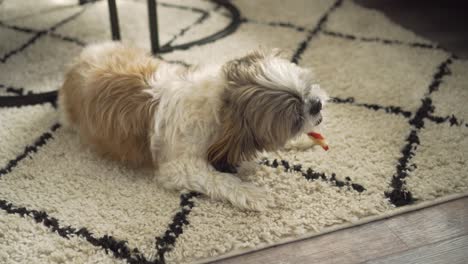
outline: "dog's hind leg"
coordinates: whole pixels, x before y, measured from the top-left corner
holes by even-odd
[[[170,162],[161,164],[156,176],[156,181],[166,189],[196,191],[207,195],[212,199],[228,201],[235,206],[239,208],[258,211],[262,211],[273,204],[272,198],[264,190],[249,183],[243,181],[231,174],[218,172],[210,165],[205,161],[198,159],[189,159],[185,158]]]

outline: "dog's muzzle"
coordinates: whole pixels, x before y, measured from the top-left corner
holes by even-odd
[[[316,126],[320,124],[323,120],[323,118],[321,114],[315,124]]]

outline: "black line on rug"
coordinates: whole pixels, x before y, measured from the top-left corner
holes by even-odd
[[[301,56],[306,49],[311,40],[320,32],[328,19],[328,16],[334,11],[342,4],[342,0],[337,0],[326,12],[319,20],[315,27],[310,31],[305,40],[300,43],[291,60],[294,64],[299,62]]]
[[[185,67],[191,67],[192,65],[184,61],[178,60],[170,60],[166,59],[160,55],[153,55],[157,58],[165,62],[173,64],[177,64],[181,65]]]
[[[181,65],[185,67],[191,67],[192,65],[187,63],[183,61],[177,60],[163,60],[165,61],[172,64],[177,64]]]
[[[207,12],[204,10],[199,9],[201,12],[202,10],[201,16],[191,24],[183,28],[176,34],[165,44],[161,46],[161,48],[165,48],[169,47],[172,43],[180,37],[182,37],[187,32],[191,29],[197,25],[201,24],[210,17],[209,12]]]
[[[272,161],[263,158],[259,164],[274,168],[278,168],[280,166],[284,167],[285,172],[289,172],[293,171],[301,173],[306,179],[312,181],[317,180],[321,180],[329,183],[337,187],[347,187],[352,189],[360,193],[366,190],[362,185],[356,183],[352,183],[351,177],[345,177],[346,182],[336,179],[336,174],[332,173],[330,177],[327,177],[325,173],[316,172],[312,168],[308,168],[305,173],[302,169],[304,165],[300,164],[290,164],[290,162],[283,160],[278,161],[276,158]]]
[[[24,95],[24,89],[22,88],[6,87],[5,91],[11,93],[15,94],[16,95]]]
[[[330,100],[331,103],[342,104],[349,104],[362,107],[376,111],[380,110],[384,110],[387,113],[392,114],[401,115],[407,118],[411,117],[412,113],[412,112],[404,110],[401,107],[397,106],[383,106],[376,104],[361,103],[357,103],[353,97],[343,98],[336,97],[332,97]]]
[[[0,84],[0,89],[2,89],[4,88],[6,92],[11,93],[15,95],[19,95],[21,96],[26,94],[24,88],[19,88],[11,86],[6,86],[2,84]],[[28,91],[27,94],[32,94],[32,92]],[[0,105],[1,107],[1,102]]]
[[[10,172],[13,168],[17,166],[20,161],[27,157],[32,153],[36,153],[39,148],[47,143],[47,141],[53,137],[52,134],[55,131],[60,127],[60,124],[56,123],[49,130],[49,131],[44,133],[31,145],[26,146],[23,152],[14,159],[9,161],[5,167],[1,169],[0,170],[0,177]]]
[[[86,42],[74,37],[67,36],[54,32],[49,32],[49,35],[52,37],[65,41],[70,42],[82,47],[86,46],[87,44]]]
[[[95,3],[103,0],[79,0],[79,4],[82,5],[93,3]]]
[[[34,35],[27,41],[17,48],[12,50],[8,52],[2,57],[0,59],[0,63],[6,63],[7,60],[11,57],[19,53],[24,50],[28,47],[32,45],[34,43],[40,38],[45,35],[46,35],[46,31],[40,31]]]
[[[442,48],[435,44],[422,43],[416,42],[405,42],[398,40],[385,39],[376,37],[361,37],[343,33],[327,30],[323,30],[320,32],[328,36],[340,38],[349,40],[367,42],[374,42],[387,45],[399,45],[428,49],[433,49],[442,50]]]
[[[0,25],[8,28],[24,32],[35,33],[35,35],[28,42],[24,44],[20,47],[10,52],[3,57],[0,61],[1,62],[5,63],[8,58],[22,51],[34,43],[38,39],[43,36],[48,35],[65,40],[71,41],[77,44],[85,44],[80,41],[76,39],[69,38],[53,32],[55,30],[59,27],[63,25],[80,16],[86,9],[84,8],[72,15],[66,18],[61,20],[51,27],[45,30],[36,30],[28,28],[11,25],[6,24],[0,21]],[[30,92],[21,95],[17,93],[18,96],[0,96],[0,107],[17,107],[29,105],[34,105],[38,104],[51,103],[55,108],[57,107],[56,103],[57,91],[53,91],[51,92],[47,92],[34,94]]]
[[[0,199],[0,209],[9,214],[16,214],[24,218],[27,216],[32,217],[37,224],[42,224],[51,230],[51,232],[69,240],[71,235],[76,235],[86,239],[90,243],[94,246],[104,249],[107,254],[111,252],[114,257],[127,260],[127,262],[132,264],[151,263],[141,254],[137,248],[131,249],[127,246],[127,241],[119,241],[111,236],[105,235],[99,238],[94,237],[92,233],[84,227],[79,229],[69,226],[61,227],[58,219],[51,217],[44,211],[31,210],[24,207],[17,207],[2,199]]]
[[[59,27],[65,24],[81,15],[85,10],[85,8],[82,9],[76,13],[64,19],[63,19],[51,27],[47,29],[38,31],[26,42],[17,48],[6,53],[0,60],[1,63],[6,63],[6,61],[14,55],[15,55],[21,52],[33,44],[40,38],[44,36],[49,32],[53,31]],[[25,32],[26,29],[18,29],[21,27],[7,25],[3,22],[0,21],[0,25],[6,27],[24,32]]]
[[[21,27],[19,26],[6,24],[5,22],[1,21],[0,22],[0,26],[2,26],[2,27],[18,31],[25,33],[26,33],[34,34],[42,31],[44,30],[38,30],[29,28]]]
[[[164,7],[173,8],[177,9],[190,11],[196,13],[202,14],[208,11],[196,7],[190,6],[186,6],[170,3],[164,2],[160,2],[160,0],[157,4]]]
[[[255,20],[243,17],[241,20],[242,23],[250,23],[254,24],[265,25],[275,27],[279,27],[291,29],[295,30],[299,32],[305,32],[306,30],[306,28],[301,26],[298,26],[289,22],[281,22],[277,21],[265,22]]]
[[[432,81],[428,88],[428,93],[423,97],[421,105],[413,118],[408,121],[412,128],[406,140],[406,144],[401,151],[402,156],[400,158],[396,167],[396,172],[392,177],[391,186],[393,190],[389,192],[385,192],[385,196],[396,206],[402,206],[410,204],[415,201],[410,191],[406,189],[405,180],[408,176],[410,172],[417,168],[417,164],[408,165],[415,154],[415,151],[420,143],[420,140],[418,134],[420,129],[424,127],[424,119],[428,118],[434,109],[430,96],[433,92],[438,90],[441,83],[442,83],[443,77],[450,75],[450,71],[448,67],[453,61],[453,57],[451,56],[439,65],[436,72],[433,76]]]
[[[12,96],[0,96],[0,107],[18,107],[30,105],[36,105],[40,104],[51,103],[54,108],[57,107],[56,103],[57,95],[57,91],[53,91],[49,92],[45,92],[36,94],[29,92],[27,94]]]
[[[69,42],[74,43],[80,46],[85,46],[86,44],[87,43],[77,38],[66,36],[56,32],[50,31],[51,32],[47,32],[47,35],[51,37]],[[2,26],[6,28],[13,29],[22,32],[36,34],[43,31],[45,30],[38,30],[26,27],[6,24],[1,21],[0,22],[0,26]]]
[[[156,248],[157,252],[155,262],[158,263],[165,263],[165,254],[171,251],[175,246],[176,240],[183,232],[183,227],[190,224],[187,218],[195,204],[194,203],[193,198],[198,196],[201,194],[194,192],[186,193],[180,196],[180,211],[175,214],[168,228],[162,237],[156,237]]]
[[[213,11],[217,12],[221,9],[221,5],[218,4],[217,3],[213,9]]]
[[[328,30],[324,29],[320,29],[319,32],[332,37],[340,38],[349,40],[353,41],[372,42],[380,43],[386,45],[400,45],[419,48],[428,49],[432,49],[444,51],[452,55],[453,59],[460,59],[459,57],[442,47],[437,44],[433,44],[417,42],[406,42],[399,40],[387,39],[375,37],[361,37],[349,34]],[[278,27],[289,28],[301,32],[307,31],[311,34],[317,34],[312,30],[307,30],[306,28],[294,24],[289,22],[271,21],[258,21],[248,18],[243,17],[241,20],[242,23],[250,23],[257,24],[266,25],[274,27]]]
[[[227,26],[220,30],[208,36],[186,43],[176,45],[172,46],[166,46],[161,47],[158,53],[166,53],[171,52],[175,50],[186,50],[195,46],[199,46],[207,44],[213,42],[230,35],[235,32],[241,23],[240,18],[240,11],[235,5],[228,1],[220,0],[211,0],[212,4],[221,6],[227,10],[230,14],[231,21]],[[177,6],[181,9],[185,9],[195,11],[200,9],[193,7],[181,6]],[[173,4],[161,3],[162,6],[173,6]],[[207,12],[204,9],[203,12]],[[200,23],[194,24],[199,25]]]
[[[163,7],[171,8],[176,9],[188,11],[190,11],[194,13],[198,13],[201,14],[208,11],[205,10],[197,7],[192,6],[188,6],[171,3],[159,1],[157,1],[157,5]],[[133,0],[131,1],[137,3],[141,4],[145,4],[146,2],[146,0],[145,1],[139,0]]]
[[[438,124],[447,123],[447,122],[450,123],[451,128],[453,126],[463,127],[462,126],[468,127],[468,123],[464,123],[466,122],[462,119],[457,118],[454,114],[443,117],[439,116],[435,116],[431,114],[430,113],[427,117],[427,119]]]
[[[162,46],[162,48],[166,48],[172,44],[176,39],[184,35],[195,26],[201,24],[205,21],[210,17],[210,12],[209,12],[205,10],[193,7],[191,7],[194,11],[198,11],[201,15],[195,22],[190,25],[187,26],[180,30],[178,34],[174,35],[167,43]],[[217,12],[221,9],[222,5],[219,5],[221,4],[215,2],[215,7],[214,5],[213,11]],[[228,18],[232,18],[229,15]]]
[[[223,29],[207,37],[187,43],[174,46],[168,46],[160,50],[160,53],[170,52],[177,49],[184,50],[196,45],[203,45],[212,42],[229,35],[236,31],[241,22],[240,21],[240,13],[236,6],[228,2],[220,0],[210,0],[216,5],[224,7],[231,15],[231,23]],[[57,91],[51,91],[53,92],[40,93],[22,96],[0,96],[0,105],[9,106],[18,106],[38,104],[48,102],[52,102],[55,108],[56,107],[55,100],[57,95]],[[84,12],[86,8],[80,9],[80,11],[56,24],[47,30],[43,30],[36,34],[41,34],[35,38],[38,38],[46,34],[52,32],[60,26],[76,18]],[[207,12],[204,10],[193,7],[182,6],[165,3],[160,4],[167,7],[173,7],[186,10],[190,10],[194,12]],[[63,40],[70,41],[81,46],[87,44],[77,39],[57,34],[51,34],[51,36],[57,37]],[[176,63],[188,66],[186,63],[178,61],[169,61],[172,63]],[[35,40],[20,49],[23,50],[28,46],[30,46]],[[13,53],[19,53],[19,50]],[[9,57],[14,54],[10,54]]]

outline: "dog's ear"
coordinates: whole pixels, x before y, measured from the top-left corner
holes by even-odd
[[[275,48],[270,50],[260,49],[255,50],[242,57],[235,59],[231,60],[224,64],[223,71],[226,77],[229,82],[234,83],[238,85],[244,85],[250,82],[254,81],[255,76],[260,75],[262,70],[260,64],[260,62],[266,58],[285,58],[286,54],[283,50]]]
[[[255,140],[255,136],[245,122],[246,121],[234,122],[229,117],[225,117],[223,121],[223,126],[221,136],[218,140],[209,147],[207,155],[208,155],[208,160],[216,169],[234,167],[240,164],[241,161],[245,160],[249,160],[255,157],[258,148],[261,148]]]
[[[229,83],[230,82],[239,85],[243,85],[247,83],[251,82],[261,69],[258,63],[265,58],[265,54],[261,50],[256,50],[240,58],[234,59],[229,61],[223,65],[222,69]]]
[[[285,144],[287,140],[298,133],[302,127],[304,122],[303,113],[304,104],[299,95],[287,90],[275,90],[253,85],[228,91],[222,113],[222,130],[220,136],[208,149],[208,159],[215,168],[220,167],[238,166],[241,161],[250,160],[256,156],[257,152],[265,150],[272,151],[277,149]]]
[[[289,89],[270,87],[258,82],[266,78],[261,65],[262,60],[279,56],[280,50],[268,52],[257,50],[243,57],[229,61],[223,67],[223,71],[227,79],[228,83],[223,94],[223,106],[221,111],[222,121],[222,130],[220,136],[208,149],[208,159],[215,168],[220,168],[234,166],[245,160],[250,160],[255,157],[258,151],[276,149],[284,144],[291,136],[299,131],[303,123],[303,103],[300,95]]]

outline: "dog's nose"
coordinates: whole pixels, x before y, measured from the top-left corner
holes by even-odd
[[[311,105],[309,112],[311,115],[315,115],[319,113],[322,109],[322,103],[320,99],[318,98],[314,98],[310,101]]]

